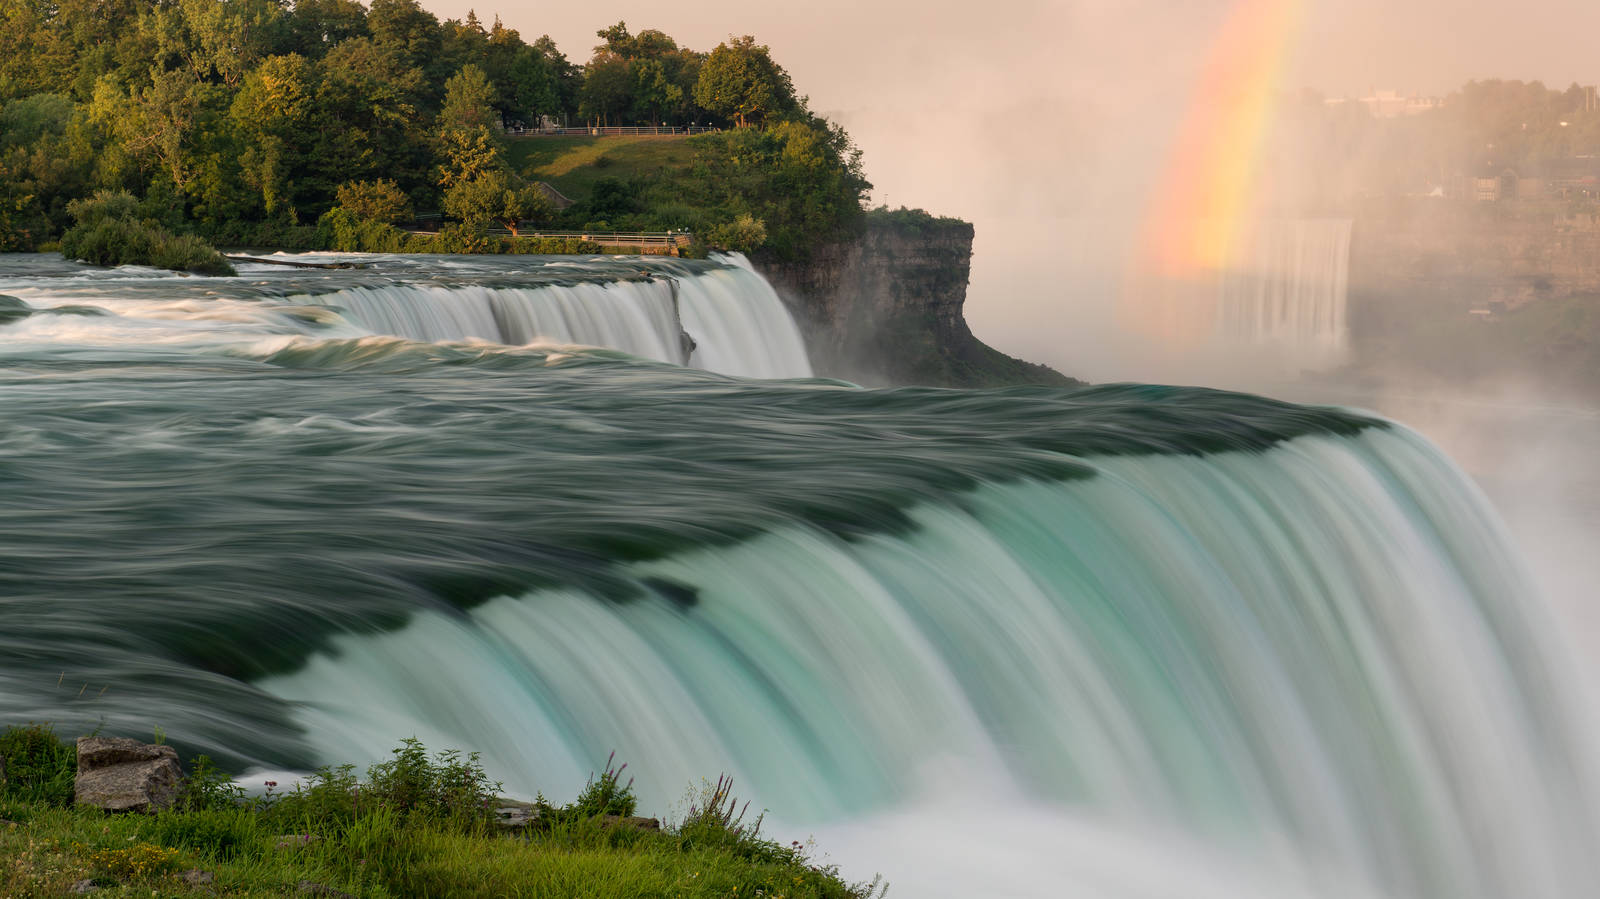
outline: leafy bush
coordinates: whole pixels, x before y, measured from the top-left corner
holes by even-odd
[[[56,806],[69,806],[74,802],[76,770],[76,751],[74,745],[60,740],[49,725],[30,724],[22,727],[12,726],[0,735],[0,756],[5,762],[5,781],[0,786],[0,796],[25,802],[41,802]]]
[[[208,755],[200,755],[191,762],[191,771],[183,783],[178,802],[180,807],[192,810],[224,810],[238,807],[246,792],[225,773],[217,769]]]
[[[336,191],[338,206],[353,214],[359,220],[393,224],[408,220],[412,214],[410,200],[392,179],[380,179],[372,181],[352,181],[342,184]]]
[[[578,254],[599,255],[603,250],[601,245],[593,241],[586,241],[576,238],[536,237],[529,238],[516,238],[509,242],[506,252],[513,254],[530,255],[571,255]]]
[[[935,216],[925,210],[902,207],[892,210],[886,206],[879,206],[867,212],[867,220],[870,225],[910,235],[918,235],[948,232],[958,236],[972,236],[972,225],[960,219],[946,216]]]
[[[281,799],[264,803],[270,819],[310,831],[349,826],[375,813],[392,814],[402,820],[416,818],[468,827],[485,822],[492,816],[493,797],[501,785],[489,780],[475,752],[464,757],[455,750],[441,752],[431,758],[421,742],[413,738],[402,741],[390,760],[369,767],[365,784],[358,781],[353,765],[322,769]]]
[[[274,801],[269,799],[260,805],[268,819],[282,824],[286,827],[313,830],[349,824],[357,818],[361,809],[360,788],[353,764],[335,767],[325,767],[317,770],[291,792]]]
[[[417,739],[409,738],[393,751],[393,759],[370,767],[365,794],[379,805],[405,815],[420,814],[432,817],[459,820],[485,819],[490,815],[493,798],[502,785],[489,780],[479,761],[479,753],[472,753],[463,758],[457,750],[441,751],[431,762],[426,750]]]
[[[444,226],[432,239],[426,252],[439,253],[457,253],[466,254],[485,253],[492,254],[500,252],[502,244],[499,239],[490,235],[481,227],[453,223]]]
[[[76,200],[68,205],[68,212],[78,222],[62,235],[61,250],[64,256],[102,266],[141,265],[214,275],[233,275],[237,272],[213,247],[193,235],[175,235],[151,219],[135,218],[139,210],[138,201],[129,193],[100,191],[92,197]]]
[[[732,222],[716,226],[707,235],[708,243],[719,248],[744,252],[751,252],[763,245],[767,240],[766,224],[746,213],[740,215]]]
[[[535,803],[540,826],[545,829],[593,819],[608,815],[626,817],[634,815],[637,804],[631,776],[625,784],[621,779],[626,763],[619,767],[614,765],[615,752],[608,757],[604,770],[597,776],[592,776],[575,802],[564,806],[552,806],[541,793]]]
[[[408,234],[389,223],[361,218],[349,209],[341,206],[328,211],[318,220],[316,243],[320,249],[342,252],[379,252],[383,253],[418,252],[408,249]]]
[[[740,803],[733,795],[733,778],[723,775],[712,785],[707,785],[691,803],[677,831],[686,848],[717,848],[729,851],[740,857],[768,863],[790,863],[804,858],[797,844],[786,847],[759,837],[765,813],[758,814],[753,821],[745,823],[749,802]]]

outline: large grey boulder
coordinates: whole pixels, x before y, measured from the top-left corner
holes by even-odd
[[[128,738],[83,737],[77,740],[76,802],[112,811],[147,811],[171,806],[178,798],[183,778],[175,750],[171,746],[147,744]]]

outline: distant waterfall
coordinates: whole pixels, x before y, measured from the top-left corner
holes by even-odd
[[[607,347],[654,360],[682,364],[687,361],[681,343],[670,283],[663,281],[637,283],[623,282],[493,288],[471,285],[396,284],[353,288],[311,298],[313,302],[338,307],[355,323],[373,332],[429,342],[477,340],[516,345],[542,342]]]
[[[1258,221],[1231,239],[1222,263],[1145,259],[1124,278],[1119,314],[1127,328],[1157,340],[1164,353],[1220,354],[1234,361],[1286,360],[1296,369],[1328,367],[1342,361],[1347,348],[1347,289],[1352,222],[1346,219]],[[1229,223],[1217,222],[1206,227],[1229,230]]]
[[[393,282],[359,286],[306,298],[311,303],[340,308],[353,323],[373,333],[430,342],[476,340],[513,345],[548,343],[604,347],[655,360],[744,377],[771,378],[811,377],[812,372],[800,333],[771,286],[739,256],[723,257],[727,266],[712,268],[676,268],[649,272],[649,279],[548,283],[529,286]]]
[[[1223,273],[1218,287],[1216,331],[1224,340],[1307,351],[1323,356],[1342,353],[1347,345],[1346,311],[1349,257],[1352,223],[1347,219],[1262,222],[1244,245],[1235,249],[1233,266]]]

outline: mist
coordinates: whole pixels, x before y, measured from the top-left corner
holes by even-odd
[[[1117,307],[1150,201],[1216,34],[1235,3],[1218,0],[1005,0],[978,5],[952,2],[678,3],[666,14],[659,4],[622,0],[602,6],[500,8],[502,20],[530,38],[547,31],[575,63],[587,59],[596,29],[624,18],[632,29],[660,28],[688,46],[707,50],[730,34],[751,34],[770,46],[816,111],[843,124],[863,150],[875,204],[918,207],[972,221],[977,231],[966,314],[976,336],[999,349],[1092,381],[1165,381],[1245,389],[1301,401],[1371,408],[1417,429],[1441,445],[1493,500],[1532,569],[1584,675],[1581,690],[1598,692],[1600,609],[1591,599],[1600,576],[1600,475],[1593,461],[1600,446],[1600,412],[1593,397],[1568,395],[1534,377],[1477,381],[1302,379],[1294,361],[1197,346],[1181,350],[1131,334],[1118,324]],[[1600,27],[1600,6],[1589,0],[1463,3],[1446,0],[1305,0],[1299,37],[1288,49],[1277,89],[1287,104],[1301,90],[1358,98],[1376,89],[1440,97],[1474,79],[1537,80],[1552,88],[1600,82],[1593,36]],[[989,794],[905,812],[931,821],[920,829],[901,820],[865,820],[822,834],[851,874],[870,875],[872,865],[895,865],[913,894],[1040,895],[1041,884],[1076,883],[1093,895],[1240,894],[1227,872],[1187,870],[1175,851],[1145,885],[1110,885],[1095,868],[1096,851],[1061,854],[1061,846],[1096,846],[1110,857],[1140,857],[1150,846],[1127,846],[1059,809],[1031,806]],[[1302,135],[1279,127],[1267,149],[1279,198],[1304,195],[1304,178],[1346,179],[1382,146],[1353,146],[1339,171],[1312,173],[1295,161],[1312,150]],[[976,847],[1022,846],[1050,862],[1022,868],[1017,882],[996,882],[992,871],[1018,872],[1016,856],[973,856]],[[440,16],[461,16],[475,2],[429,3]],[[1295,894],[1293,876],[1275,895]]]
[[[976,335],[999,348],[1091,380],[1190,380],[1247,386],[1251,378],[1224,354],[1174,360],[1168,347],[1148,347],[1115,331],[1113,310],[1137,226],[1215,36],[1236,4],[1231,0],[1002,0],[998,3],[906,2],[767,4],[693,0],[670,7],[630,0],[582,8],[521,4],[499,8],[472,0],[440,0],[427,5],[440,16],[463,16],[472,7],[487,21],[495,14],[529,38],[548,32],[575,63],[587,60],[597,29],[625,19],[632,29],[658,28],[694,48],[709,49],[729,35],[749,33],[770,46],[815,110],[844,124],[863,151],[875,203],[923,208],[973,221],[977,234],[967,314]],[[1332,96],[1361,96],[1376,88],[1440,96],[1470,79],[1519,78],[1558,87],[1600,80],[1588,34],[1600,23],[1600,9],[1582,0],[1474,4],[1469,11],[1447,0],[1302,0],[1299,35],[1289,48],[1280,88],[1286,96],[1307,88]]]

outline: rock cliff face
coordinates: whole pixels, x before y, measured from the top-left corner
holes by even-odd
[[[1047,367],[1006,356],[975,339],[962,315],[970,271],[973,229],[968,223],[922,215],[870,216],[864,232],[854,239],[819,247],[803,262],[784,262],[758,256],[755,263],[796,315],[818,374],[870,385],[991,386],[1028,383],[1066,385],[1078,383]]]
[[[1442,378],[1452,382],[1537,383],[1545,390],[1589,398],[1600,396],[1600,217],[1542,204],[1464,204],[1414,200],[1380,203],[1356,216],[1352,237],[1349,286],[1349,323],[1355,366],[1363,375]]]
[[[1388,327],[1394,319],[1417,311],[1436,316],[1460,316],[1475,308],[1514,309],[1536,301],[1600,294],[1600,224],[1594,218],[1520,215],[1495,208],[1424,207],[1385,210],[1357,218],[1351,247],[1350,290],[1353,337],[1358,339]]]

